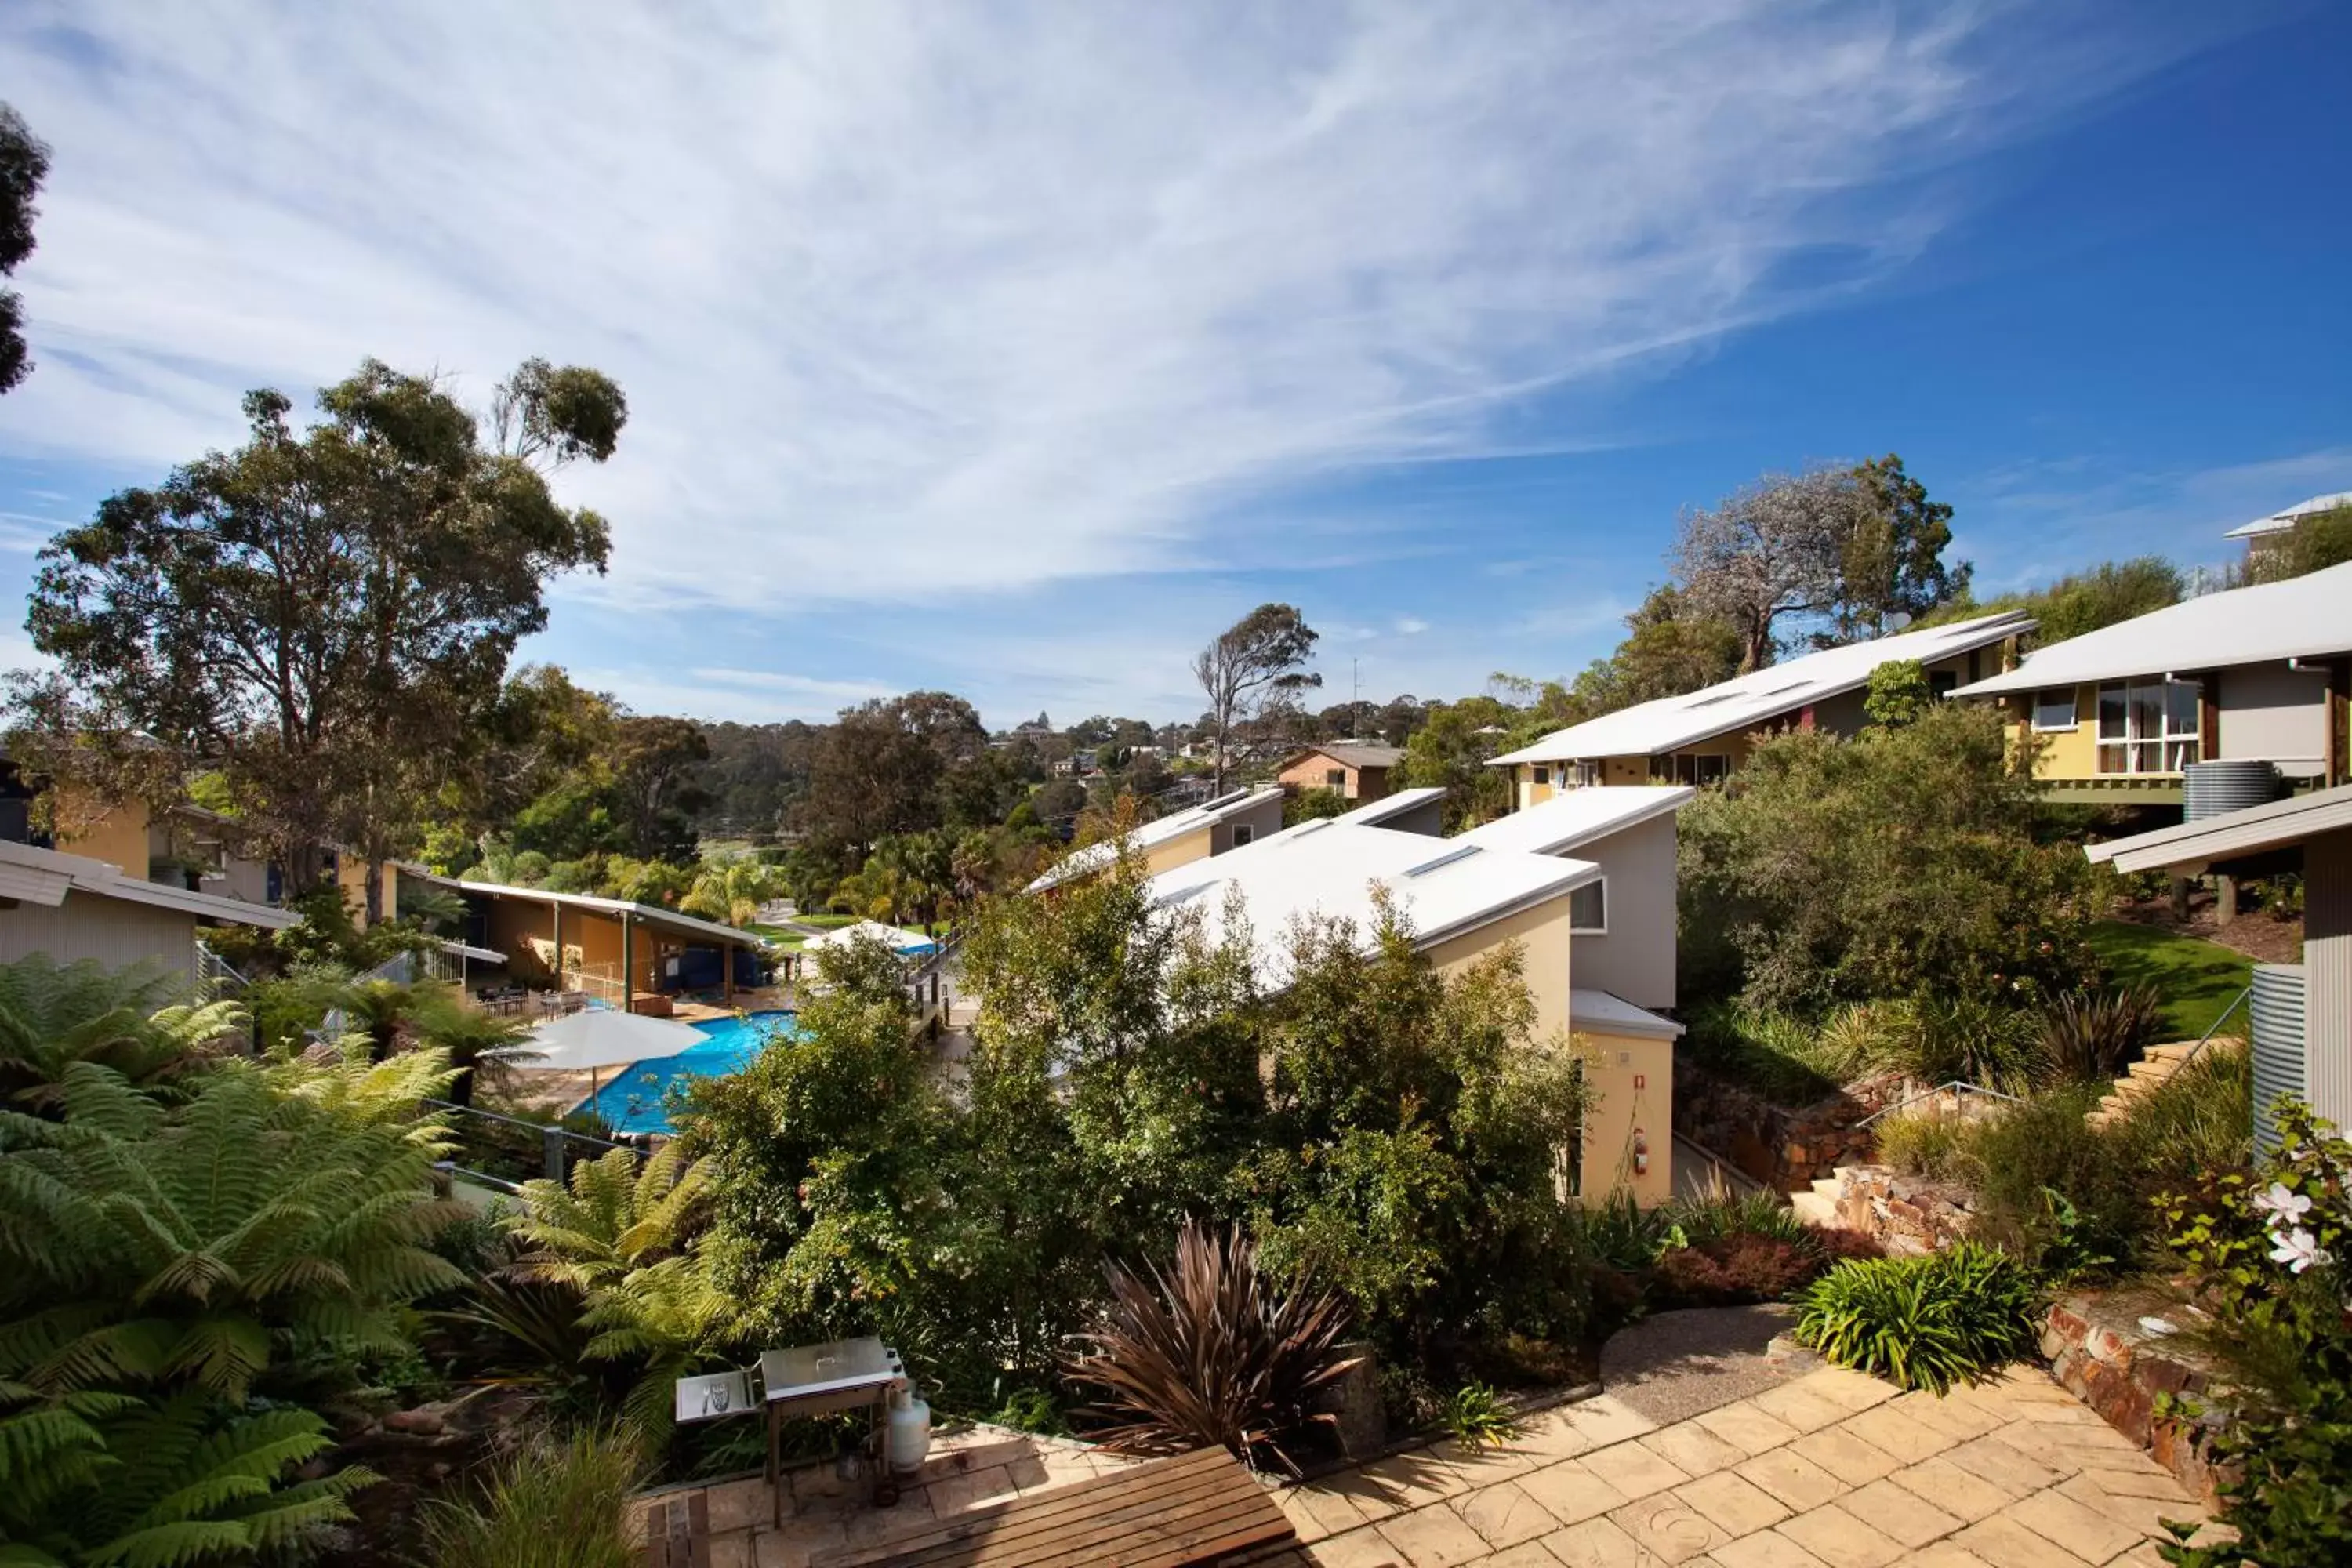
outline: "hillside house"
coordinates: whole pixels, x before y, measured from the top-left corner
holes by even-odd
[[[1352,801],[1375,801],[1390,793],[1390,775],[1405,755],[1401,748],[1333,741],[1297,752],[1284,763],[1277,774],[1277,782],[1289,791],[1328,788]]]

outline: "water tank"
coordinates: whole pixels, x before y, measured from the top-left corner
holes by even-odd
[[[2274,763],[2262,760],[2222,760],[2188,763],[2183,770],[2184,821],[2197,821],[2273,802],[2284,795],[2283,778]]]
[[[2305,1013],[2305,967],[2300,964],[2257,964],[2252,969],[2250,1039],[2255,1137],[2258,1148],[2268,1151],[2277,1146],[2278,1132],[2271,1113],[2275,1098],[2284,1093],[2309,1102]]]

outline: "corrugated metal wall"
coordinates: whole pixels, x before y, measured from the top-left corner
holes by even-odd
[[[112,969],[142,963],[195,979],[195,919],[190,914],[72,890],[58,907],[24,903],[0,912],[0,962],[8,962],[40,952],[61,963],[90,958]]]
[[[2281,1094],[2309,1100],[2306,1072],[2305,968],[2301,965],[2260,964],[2252,970],[2250,1040],[2256,1142],[2264,1151],[2274,1147],[2279,1140],[2272,1110]]]
[[[2343,1129],[2352,1128],[2352,830],[2342,830],[2311,840],[2305,850],[2306,1070],[2314,1110]]]

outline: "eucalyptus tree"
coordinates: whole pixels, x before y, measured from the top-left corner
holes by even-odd
[[[1318,637],[1295,606],[1271,602],[1257,607],[1212,640],[1194,658],[1194,675],[1210,705],[1206,714],[1216,744],[1212,789],[1222,794],[1234,742],[1296,709],[1301,690],[1321,685],[1321,676],[1302,670]]]
[[[49,151],[14,108],[0,102],[0,276],[11,275],[34,250],[33,221],[38,213],[34,200],[49,167]],[[32,367],[22,329],[22,301],[14,290],[0,289],[0,394],[18,384]]]
[[[17,683],[21,742],[51,774],[82,774],[108,799],[128,793],[135,759],[217,767],[257,841],[280,862],[296,894],[322,882],[331,847],[346,846],[375,867],[404,845],[440,793],[461,784],[518,640],[545,626],[548,579],[576,568],[604,569],[610,547],[604,518],[557,502],[548,475],[572,461],[607,459],[626,416],[620,388],[595,371],[530,361],[496,391],[493,440],[443,384],[372,361],[319,395],[320,421],[298,430],[286,395],[263,389],[247,395],[247,442],[179,468],[158,488],[122,490],[43,550],[26,625],[37,647],[58,662],[53,678]],[[369,877],[369,916],[381,915],[378,877]]]

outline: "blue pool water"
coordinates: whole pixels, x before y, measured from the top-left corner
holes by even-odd
[[[593,1110],[607,1124],[624,1132],[668,1132],[673,1131],[667,1111],[666,1100],[671,1085],[682,1079],[727,1076],[741,1070],[760,1054],[775,1030],[796,1035],[794,1015],[788,1011],[768,1011],[692,1025],[707,1040],[672,1057],[642,1061],[616,1070],[593,1096]],[[579,1110],[592,1110],[591,1102],[583,1100]]]

